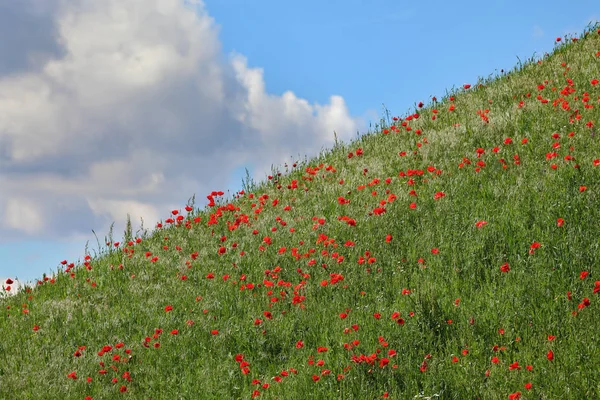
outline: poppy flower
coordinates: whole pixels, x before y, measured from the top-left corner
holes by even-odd
[[[516,370],[514,369],[520,370],[521,368],[521,367],[517,361],[515,361],[515,362],[509,365],[509,370]]]
[[[546,354],[548,360],[551,361],[554,359],[554,354],[552,350],[549,350],[547,354],[547,356]]]
[[[434,196],[434,200],[437,200],[443,197],[445,197],[445,193],[440,191],[441,192],[436,192]]]

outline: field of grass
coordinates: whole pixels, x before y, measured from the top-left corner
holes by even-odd
[[[109,236],[106,245],[79,261],[64,260],[55,275],[41,278],[36,286],[0,299],[0,399],[413,399],[600,399],[600,134],[600,26],[594,26],[578,37],[561,38],[553,53],[449,92],[443,99],[433,99],[400,117],[385,116],[375,130],[350,143],[341,143],[314,159],[288,163],[262,183],[246,182],[242,192],[230,199],[217,191],[208,196],[211,204],[202,210],[189,203],[174,211],[152,231],[128,232],[117,243]]]

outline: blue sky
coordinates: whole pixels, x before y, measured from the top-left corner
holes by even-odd
[[[268,92],[280,94],[288,89],[305,98],[324,103],[331,94],[338,94],[344,97],[352,114],[361,114],[373,109],[380,116],[383,103],[393,113],[403,113],[414,103],[444,93],[445,89],[471,82],[502,68],[511,69],[520,60],[552,50],[555,37],[571,32],[579,34],[589,21],[600,16],[600,5],[593,1],[575,1],[568,7],[564,1],[460,1],[401,2],[390,0],[373,0],[288,1],[266,0],[251,2],[243,0],[206,0],[206,8],[220,26],[220,38],[225,52],[236,51],[248,56],[250,65],[264,68]]]
[[[378,0],[281,1],[209,0],[195,5],[199,20],[191,20],[181,4],[170,0],[141,1],[137,0],[108,1],[105,8],[87,0],[41,3],[30,0],[0,5],[0,61],[0,70],[0,96],[14,96],[13,103],[35,104],[0,116],[0,196],[0,265],[0,277],[38,278],[56,268],[61,260],[75,261],[82,256],[86,240],[94,248],[93,228],[102,240],[113,219],[122,228],[126,212],[145,217],[145,225],[150,228],[172,208],[182,208],[194,192],[199,200],[212,190],[238,190],[246,167],[260,179],[269,165],[298,153],[312,155],[331,144],[332,128],[348,139],[378,120],[385,105],[393,115],[402,115],[418,102],[445,95],[445,90],[512,67],[520,60],[552,50],[556,37],[571,33],[579,34],[588,23],[600,17],[596,2],[520,1],[481,2],[477,1],[412,3]],[[131,52],[138,52],[138,72],[130,73],[121,49],[131,43]],[[48,91],[55,100],[50,102],[31,88],[49,81]],[[119,34],[101,30],[112,22],[132,27]],[[38,28],[10,40],[22,22]],[[199,156],[181,154],[185,147],[198,148]],[[96,66],[113,72],[110,78],[95,72]],[[81,109],[61,125],[75,103]],[[119,8],[126,10],[117,22],[111,20]],[[160,120],[146,121],[151,114],[161,114]],[[77,16],[68,24],[61,24],[69,14]],[[13,95],[30,90],[30,97]],[[188,54],[177,49],[196,49]],[[57,141],[65,145],[51,147]]]

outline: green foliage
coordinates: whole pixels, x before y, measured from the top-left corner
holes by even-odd
[[[457,88],[400,119],[386,112],[375,130],[349,143],[342,143],[310,160],[272,169],[272,179],[255,184],[248,171],[242,184],[245,193],[229,201],[215,196],[215,206],[199,210],[188,200],[189,212],[172,212],[159,229],[132,233],[129,217],[123,242],[115,247],[111,230],[95,256],[77,265],[60,265],[57,274],[16,295],[0,299],[0,398],[49,399],[209,399],[250,398],[258,392],[261,399],[377,399],[388,393],[390,398],[499,399],[522,392],[523,398],[600,398],[599,300],[600,143],[596,131],[600,93],[600,35],[592,25],[578,40],[561,40],[552,55],[520,62],[513,70],[480,80],[470,88]]]

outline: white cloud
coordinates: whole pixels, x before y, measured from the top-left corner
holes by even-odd
[[[159,210],[151,204],[146,204],[131,200],[121,200],[123,201],[106,199],[88,199],[88,205],[95,215],[104,216],[108,216],[110,220],[125,222],[128,215],[129,215],[133,224],[142,219],[151,223],[159,220],[160,216]]]
[[[44,227],[43,218],[33,200],[26,198],[21,198],[13,196],[9,198],[4,206],[4,220],[7,227],[24,231],[26,233],[31,234],[35,234],[41,231]]]
[[[200,200],[212,190],[224,190],[235,168],[248,164],[254,165],[255,177],[262,178],[271,165],[281,163],[296,155],[314,155],[325,146],[332,146],[334,129],[340,139],[348,139],[365,124],[350,115],[342,97],[332,95],[328,104],[312,104],[290,92],[277,96],[266,93],[262,69],[249,67],[243,55],[223,55],[218,37],[218,27],[198,1],[194,11],[181,0],[97,0],[48,1],[41,12],[39,0],[24,0],[28,6],[13,12],[12,20],[38,18],[43,29],[38,40],[21,48],[8,48],[0,59],[6,59],[17,53],[25,62],[0,67],[0,212],[5,217],[0,223],[0,238],[81,236],[93,229],[104,233],[113,219],[122,227],[128,212],[134,221],[142,217],[149,228],[172,207],[180,207],[194,192]],[[6,22],[0,13],[0,26]]]
[[[532,30],[532,36],[535,38],[542,38],[544,35],[545,34],[542,28],[538,25],[534,25],[533,29]]]

